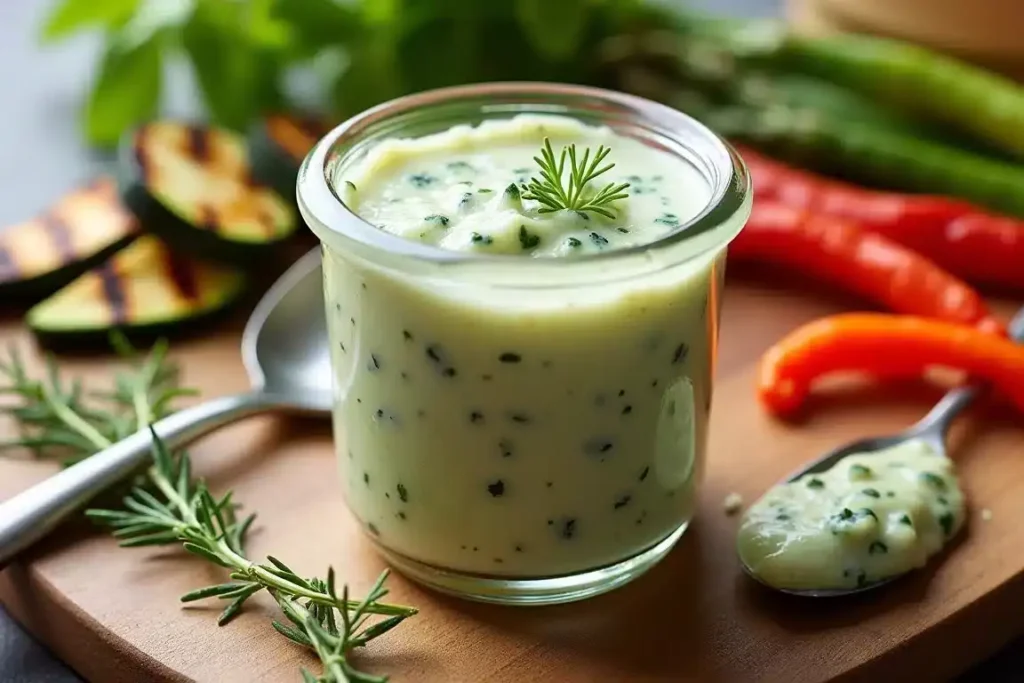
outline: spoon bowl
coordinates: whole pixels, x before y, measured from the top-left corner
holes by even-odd
[[[298,260],[274,283],[254,309],[243,332],[241,346],[242,360],[251,384],[255,389],[280,398],[283,407],[290,407],[303,412],[328,412],[331,407],[331,371],[319,249],[313,249]]]
[[[919,421],[904,431],[892,435],[864,438],[840,446],[797,470],[778,483],[790,483],[807,474],[818,474],[829,470],[846,457],[857,454],[867,454],[880,451],[914,440],[924,441],[938,457],[948,457],[947,434],[953,422],[974,400],[984,389],[979,386],[964,386],[950,391]],[[805,597],[835,597],[852,595],[872,590],[899,578],[902,574],[897,575],[848,589],[791,589],[772,586],[762,581],[756,574],[741,558],[741,567],[745,573],[759,583],[779,592]],[[1008,328],[1008,336],[1016,341],[1024,341],[1024,307],[1017,312]]]
[[[332,380],[321,277],[319,249],[313,249],[291,266],[268,291],[253,311],[242,336],[241,355],[252,389],[245,393],[219,398],[181,410],[60,472],[0,504],[0,568],[99,493],[138,469],[149,457],[155,434],[170,449],[175,449],[215,429],[248,416],[269,411],[278,411],[328,417],[332,406]]]

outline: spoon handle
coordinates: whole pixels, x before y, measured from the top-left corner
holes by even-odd
[[[6,566],[12,558],[44,536],[62,520],[103,490],[125,477],[145,462],[150,453],[152,442],[151,431],[144,429],[52,476],[0,504],[0,569]],[[254,392],[220,398],[185,409],[155,423],[151,426],[169,448],[178,447],[219,427],[267,409],[273,405],[262,392]]]
[[[981,386],[964,386],[950,391],[937,403],[927,415],[911,428],[910,433],[935,439],[939,443],[943,443],[947,433],[954,419],[966,408],[971,404],[981,391]],[[1022,307],[1008,325],[1007,333],[1009,338],[1015,341],[1024,342],[1024,307]]]

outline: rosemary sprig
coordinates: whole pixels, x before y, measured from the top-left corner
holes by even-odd
[[[534,161],[539,165],[541,178],[532,177],[522,198],[538,201],[543,205],[538,211],[545,213],[567,210],[583,213],[593,212],[614,220],[613,202],[630,196],[624,191],[630,186],[628,182],[619,184],[610,183],[594,193],[590,191],[589,184],[601,175],[615,167],[613,163],[599,167],[610,152],[610,148],[600,146],[591,160],[591,148],[585,148],[582,158],[578,160],[575,143],[562,148],[557,162],[549,138],[545,137],[540,157],[534,157]],[[567,157],[569,162],[567,186],[563,184]]]
[[[60,458],[65,465],[70,465],[120,440],[172,412],[174,399],[197,393],[181,387],[179,367],[167,359],[167,343],[158,341],[143,359],[122,336],[112,336],[115,351],[128,363],[128,370],[115,373],[113,389],[106,391],[86,391],[79,380],[64,382],[52,357],[46,357],[44,379],[29,378],[19,352],[11,347],[6,360],[0,362],[0,394],[17,399],[17,403],[1,406],[0,411],[10,414],[19,426],[19,438],[0,441],[0,451],[21,448],[27,449],[36,457]]]
[[[324,672],[318,677],[302,669],[303,681],[321,683],[381,683],[388,679],[360,672],[349,664],[350,651],[387,632],[417,612],[414,608],[385,603],[387,570],[382,573],[364,600],[351,600],[345,585],[338,594],[333,568],[328,568],[327,579],[303,578],[282,561],[269,556],[266,563],[251,562],[245,555],[245,537],[255,518],[255,513],[239,519],[231,491],[217,499],[203,481],[193,478],[191,460],[185,451],[170,453],[154,431],[153,463],[143,484],[133,487],[120,510],[92,509],[85,512],[90,518],[111,528],[123,547],[181,544],[186,551],[229,570],[231,582],[200,588],[181,597],[184,603],[215,597],[229,602],[217,620],[223,626],[239,613],[247,600],[265,588],[278,603],[291,625],[276,621],[271,623],[278,632],[312,651],[320,658]],[[116,374],[112,392],[85,392],[80,382],[65,383],[52,359],[47,360],[46,380],[30,378],[21,359],[14,351],[0,369],[10,382],[0,392],[20,398],[20,403],[7,409],[27,435],[6,445],[22,445],[48,456],[55,448],[69,464],[86,457],[170,411],[172,398],[189,392],[178,387],[178,368],[166,358],[166,344],[157,344],[146,359],[133,362],[134,371]],[[126,344],[120,344],[121,353],[131,353]]]

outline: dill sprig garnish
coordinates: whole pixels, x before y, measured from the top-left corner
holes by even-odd
[[[609,183],[595,193],[588,187],[596,178],[614,168],[614,163],[599,167],[611,150],[601,145],[591,159],[591,148],[584,149],[582,158],[578,159],[575,144],[563,147],[557,160],[551,146],[549,138],[545,137],[540,157],[533,157],[540,168],[540,179],[532,177],[522,198],[538,201],[542,204],[541,213],[547,213],[566,210],[582,213],[593,212],[611,219],[615,217],[611,204],[615,201],[629,196],[625,191],[630,185],[626,183],[617,184]],[[563,184],[567,158],[569,163],[567,184]]]
[[[191,460],[184,450],[171,453],[153,431],[152,464],[142,481],[123,499],[123,509],[87,509],[88,517],[111,528],[123,547],[181,544],[186,551],[228,570],[231,581],[201,588],[182,596],[183,603],[212,598],[229,601],[217,620],[223,626],[239,613],[247,600],[264,590],[272,596],[289,622],[273,621],[272,626],[284,636],[316,653],[323,670],[319,677],[302,668],[305,683],[383,683],[388,678],[357,671],[348,660],[351,652],[395,627],[418,610],[410,607],[385,603],[387,570],[382,573],[363,600],[350,600],[347,586],[342,586],[339,593],[333,568],[328,568],[326,579],[302,577],[279,559],[269,556],[263,564],[247,559],[244,540],[257,515],[238,516],[239,505],[230,491],[217,499],[202,480],[193,477]],[[131,358],[131,369],[115,374],[113,390],[105,392],[86,391],[80,381],[65,381],[52,357],[46,360],[45,380],[31,377],[18,353],[11,351],[8,361],[0,363],[0,374],[9,382],[0,392],[19,400],[5,410],[15,418],[23,435],[0,446],[28,448],[40,456],[59,456],[66,465],[86,458],[172,411],[173,398],[196,392],[180,388],[178,367],[166,357],[167,345],[159,342],[144,359],[139,360],[123,340],[116,347]]]

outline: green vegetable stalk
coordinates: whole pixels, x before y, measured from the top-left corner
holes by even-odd
[[[919,46],[894,40],[853,34],[832,35],[825,37],[808,36],[789,31],[785,24],[774,21],[740,22],[681,16],[678,23],[685,32],[701,34],[716,41],[744,64],[791,70],[818,77],[858,92],[896,111],[903,112],[922,121],[938,122],[1020,158],[1024,156],[1024,88],[1004,77]]]

